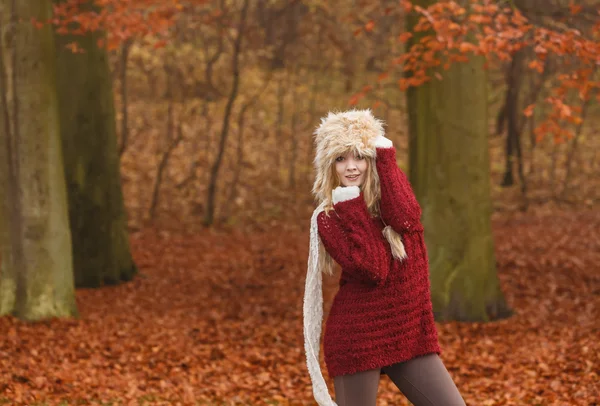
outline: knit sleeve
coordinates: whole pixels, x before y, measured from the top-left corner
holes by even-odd
[[[336,203],[333,210],[327,215],[324,211],[318,215],[318,232],[325,248],[331,257],[350,275],[365,283],[379,285],[385,283],[389,270],[391,258],[391,252],[382,234],[370,218],[362,192],[358,197]]]
[[[381,217],[385,224],[390,225],[397,233],[413,231],[422,231],[423,227],[420,220],[421,214],[421,209],[407,176],[401,171],[396,162],[396,151],[394,147],[389,148],[377,148],[376,166],[380,181],[381,197],[380,209],[381,213]]]

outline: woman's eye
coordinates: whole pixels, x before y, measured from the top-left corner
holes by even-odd
[[[363,157],[365,156],[360,155],[358,156],[356,156],[355,159],[360,160],[366,159]]]
[[[341,156],[337,158],[336,159],[337,162],[341,162],[344,158],[345,157]]]

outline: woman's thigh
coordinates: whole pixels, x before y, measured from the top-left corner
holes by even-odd
[[[335,400],[338,406],[375,406],[380,378],[380,369],[373,369],[366,371],[360,372],[353,374],[334,377]]]
[[[465,406],[465,403],[451,377],[445,367],[442,361],[437,354],[429,354],[404,362],[385,367],[384,371],[398,388],[408,399],[414,406]]]

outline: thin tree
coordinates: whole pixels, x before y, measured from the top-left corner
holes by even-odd
[[[234,49],[232,65],[233,75],[233,82],[226,106],[224,115],[217,156],[210,172],[210,177],[207,198],[206,212],[204,218],[204,224],[208,226],[212,225],[214,220],[215,210],[216,195],[218,179],[227,139],[229,132],[229,125],[234,103],[237,97],[238,93],[240,78],[240,65],[239,61],[241,52],[242,41],[245,29],[249,0],[245,0],[243,4],[234,45]]]

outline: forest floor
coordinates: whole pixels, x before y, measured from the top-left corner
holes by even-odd
[[[82,288],[76,292],[80,318],[76,320],[54,320],[32,324],[9,317],[0,318],[0,404],[37,405],[266,405],[314,405],[303,352],[302,305],[309,237],[305,227],[301,230],[279,228],[249,235],[238,232],[208,231],[194,236],[148,229],[131,236],[133,253],[140,271],[132,282],[96,290]],[[587,210],[574,212],[495,213],[493,222],[500,283],[514,315],[508,319],[486,323],[438,323],[444,361],[468,405],[600,405],[600,211]],[[385,375],[380,384],[378,405],[409,405]],[[325,311],[329,306],[337,285],[337,277],[325,279]]]

